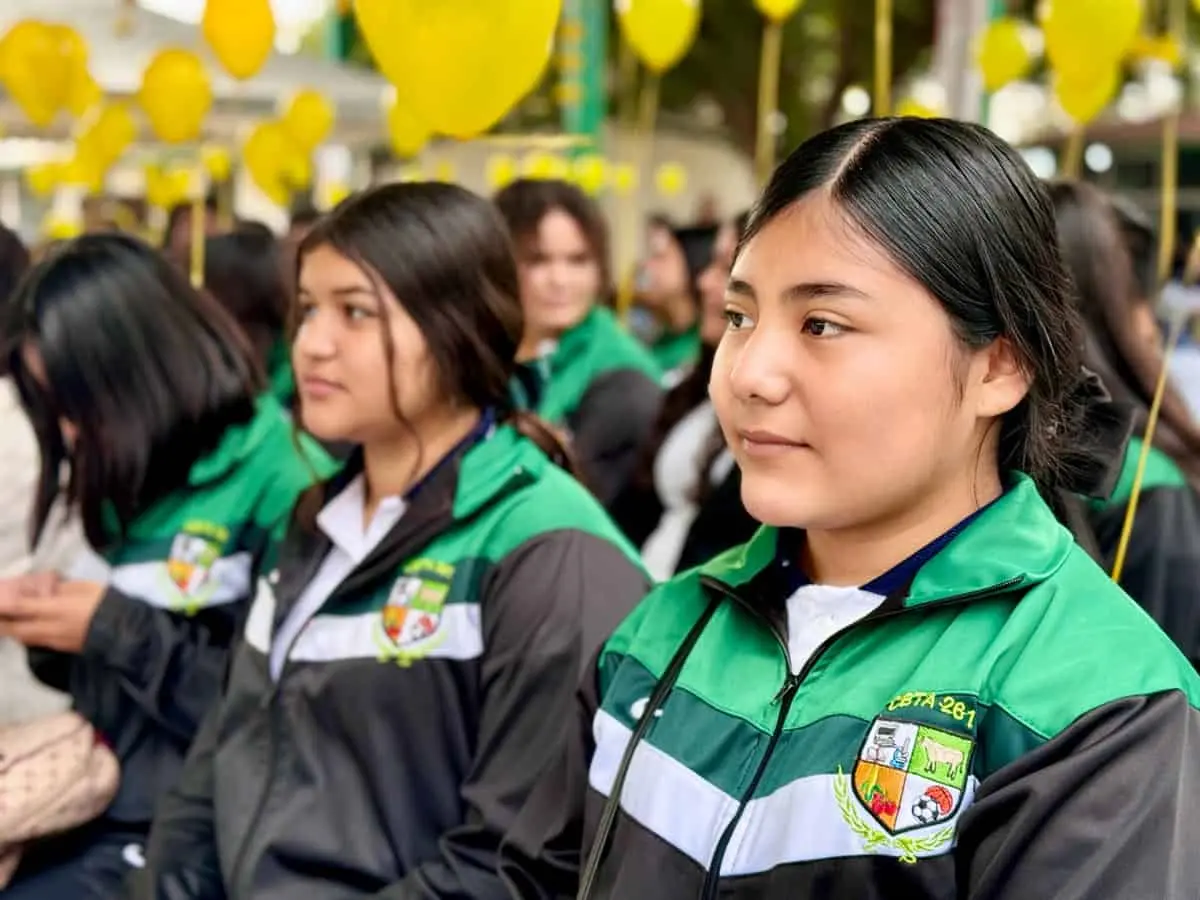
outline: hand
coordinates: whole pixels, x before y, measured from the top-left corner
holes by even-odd
[[[21,576],[0,580],[0,602],[5,598],[25,596],[33,597],[50,595],[54,591],[62,580],[58,572],[51,571],[26,574]]]
[[[81,653],[93,617],[106,591],[106,584],[82,581],[61,581],[47,595],[0,588],[0,636],[11,637],[25,646],[49,649],[67,653]]]

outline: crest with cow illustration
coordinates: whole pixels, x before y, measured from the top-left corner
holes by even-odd
[[[933,825],[953,817],[960,805],[969,773],[974,742],[969,737],[920,723],[880,717],[874,720],[858,755],[852,775],[853,794],[883,829],[893,835]]]

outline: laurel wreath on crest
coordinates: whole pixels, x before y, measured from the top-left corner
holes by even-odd
[[[870,851],[878,847],[894,848],[901,850],[900,863],[916,864],[919,854],[929,854],[953,840],[955,827],[950,825],[928,836],[920,838],[887,835],[866,823],[856,812],[850,796],[852,784],[850,779],[839,765],[834,782],[835,799],[846,823],[854,833],[864,841],[864,849]]]

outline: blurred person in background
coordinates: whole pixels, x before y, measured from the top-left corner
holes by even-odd
[[[647,349],[623,328],[602,301],[611,294],[607,230],[601,211],[578,187],[562,181],[520,179],[503,188],[494,198],[514,241],[521,278],[521,299],[526,323],[517,358],[538,376],[528,404],[544,419],[569,435],[586,482],[603,504],[610,504],[629,479],[642,446],[652,431],[662,398],[661,370]]]
[[[663,384],[668,390],[678,384],[696,363],[701,350],[700,324],[701,302],[698,281],[700,273],[711,263],[716,227],[697,227],[677,228],[662,217],[652,220],[648,228],[646,256],[639,265],[635,303],[654,318],[654,331],[649,348],[663,373]]]
[[[1134,409],[1134,428],[1115,489],[1106,501],[1093,501],[1090,522],[1102,561],[1111,569],[1127,511],[1152,398],[1164,361],[1163,343],[1152,306],[1154,241],[1127,212],[1122,215],[1101,191],[1083,182],[1051,183],[1060,248],[1075,285],[1086,328],[1086,365],[1098,374],[1115,401]],[[1168,382],[1143,480],[1120,584],[1176,642],[1193,663],[1200,668],[1200,505],[1196,491],[1200,484],[1200,426],[1173,385]]]
[[[651,576],[661,581],[711,558],[722,551],[748,540],[758,525],[745,511],[740,498],[740,474],[722,436],[708,392],[714,352],[729,324],[724,313],[726,285],[738,238],[748,215],[743,213],[717,230],[711,262],[700,274],[696,284],[701,298],[698,332],[701,347],[698,360],[685,379],[667,393],[652,437],[644,449],[635,475],[611,508],[614,520],[640,549]]]
[[[41,465],[30,516],[33,541],[40,538],[58,496],[80,517],[91,551],[59,571],[44,571],[0,582],[0,635],[24,644],[35,676],[53,688],[69,693],[74,710],[93,725],[121,762],[121,782],[117,797],[97,821],[29,846],[4,900],[53,900],[114,895],[127,870],[137,866],[156,801],[178,777],[183,758],[200,721],[219,692],[229,651],[270,550],[301,490],[332,470],[318,449],[296,437],[275,399],[260,394],[250,350],[232,319],[160,253],[132,237],[113,234],[80,237],[31,270],[7,305],[5,359],[38,438]]]
[[[285,409],[291,409],[295,398],[295,386],[286,331],[289,302],[280,243],[266,227],[240,225],[235,231],[207,239],[205,251],[205,287],[235,319],[250,341],[258,364],[266,376],[269,390]]]
[[[163,233],[162,248],[169,259],[187,270],[190,265],[192,249],[192,230],[195,218],[195,204],[188,202],[181,202],[172,207],[168,213],[167,222]],[[205,237],[212,237],[221,232],[216,196],[208,195],[203,206],[203,221]]]
[[[321,440],[354,443],[357,450],[343,472],[302,499],[274,573],[255,601],[220,704],[197,740],[182,777],[154,820],[143,897],[159,900],[272,900],[358,896],[500,900],[508,896],[494,864],[501,837],[553,752],[572,706],[577,678],[598,645],[647,589],[646,575],[595,499],[559,466],[570,459],[544,422],[512,405],[510,388],[522,326],[517,268],[503,223],[488,201],[452,184],[387,184],[357,195],[323,218],[300,244],[300,324],[293,347],[302,421]]]
[[[56,569],[65,565],[82,551],[84,544],[77,517],[65,515],[61,505],[49,514],[36,549],[29,542],[30,511],[36,496],[41,467],[37,437],[21,403],[16,384],[7,371],[7,356],[0,348],[0,580],[26,574],[36,567]],[[26,663],[24,647],[9,638],[0,639],[0,725],[27,720],[61,709],[69,702],[61,692],[51,690],[32,678]],[[0,345],[4,343],[7,318],[7,305],[30,262],[29,254],[17,234],[0,224]]]

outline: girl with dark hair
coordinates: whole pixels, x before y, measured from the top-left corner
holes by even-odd
[[[644,563],[655,580],[664,580],[750,538],[758,524],[746,514],[740,499],[740,475],[723,440],[708,393],[713,356],[727,325],[724,313],[725,289],[739,234],[746,224],[746,213],[718,228],[711,261],[696,280],[701,302],[698,330],[702,350],[688,377],[667,393],[653,435],[644,449],[637,471],[610,509],[614,519],[630,539],[641,548]]]
[[[661,370],[641,343],[622,328],[601,299],[611,294],[606,227],[599,209],[580,189],[566,182],[519,179],[501,190],[494,199],[514,239],[520,271],[521,300],[526,320],[517,358],[536,373],[536,387],[522,400],[544,419],[569,434],[587,484],[605,505],[610,504],[630,478],[641,448],[653,428],[661,400]]]
[[[701,299],[698,283],[701,274],[711,262],[717,229],[710,227],[675,227],[665,219],[658,218],[651,221],[647,230],[647,252],[639,268],[636,301],[639,307],[654,316],[656,330],[650,349],[664,375],[663,384],[668,388],[674,387],[691,371],[701,353],[702,344],[700,335]]]
[[[270,391],[284,407],[290,409],[295,399],[295,384],[285,332],[289,301],[280,246],[270,231],[256,227],[239,226],[235,231],[208,239],[205,250],[205,289],[219,301],[238,323],[250,341],[260,368],[266,374]]]
[[[5,583],[0,591],[0,634],[27,645],[32,671],[46,684],[69,693],[75,710],[109,742],[121,763],[121,788],[100,821],[32,848],[3,897],[48,900],[85,895],[112,896],[128,868],[137,864],[156,800],[177,778],[188,744],[219,689],[228,653],[271,539],[322,461],[316,451],[302,452],[282,411],[273,400],[255,401],[255,380],[250,356],[233,322],[156,251],[131,237],[112,234],[80,237],[31,270],[8,307],[7,360],[39,440],[42,466],[32,517],[32,542],[36,542],[60,493],[79,515],[94,556],[76,562],[61,577],[51,572]]]
[[[749,542],[657,588],[607,642],[581,691],[582,720],[511,830],[501,863],[516,896],[759,898],[968,899],[1183,897],[1200,881],[1197,743],[1200,739],[1200,680],[1175,647],[1072,539],[1045,498],[1062,489],[1091,493],[1103,479],[1107,439],[1123,437],[1081,366],[1082,331],[1055,239],[1053,210],[1044,188],[1014,150],[980,126],[946,119],[858,120],[811,138],[777,168],[751,216],[726,289],[727,330],[714,360],[711,390],[720,423],[742,472],[742,500],[763,526]]]
[[[160,809],[149,847],[147,897],[258,899],[355,895],[498,898],[506,896],[495,867],[500,838],[552,754],[585,660],[646,590],[646,576],[595,500],[541,448],[566,463],[548,428],[512,405],[509,392],[522,325],[517,268],[503,223],[489,202],[451,184],[418,183],[385,185],[347,200],[319,222],[299,246],[300,325],[294,348],[302,421],[318,438],[359,444],[344,473],[304,498],[274,572],[251,612],[222,702],[195,745],[179,787]]]
[[[1111,496],[1091,503],[1090,525],[1102,559],[1111,568],[1123,528],[1142,447],[1148,412],[1165,356],[1150,297],[1138,275],[1128,220],[1124,224],[1106,195],[1083,183],[1061,182],[1049,186],[1056,213],[1059,245],[1076,289],[1085,324],[1087,366],[1099,375],[1114,399],[1134,410],[1134,436],[1120,461],[1120,478]],[[1200,667],[1200,507],[1195,489],[1200,485],[1200,429],[1182,398],[1169,381],[1150,450],[1120,584],[1146,610],[1195,664]]]

